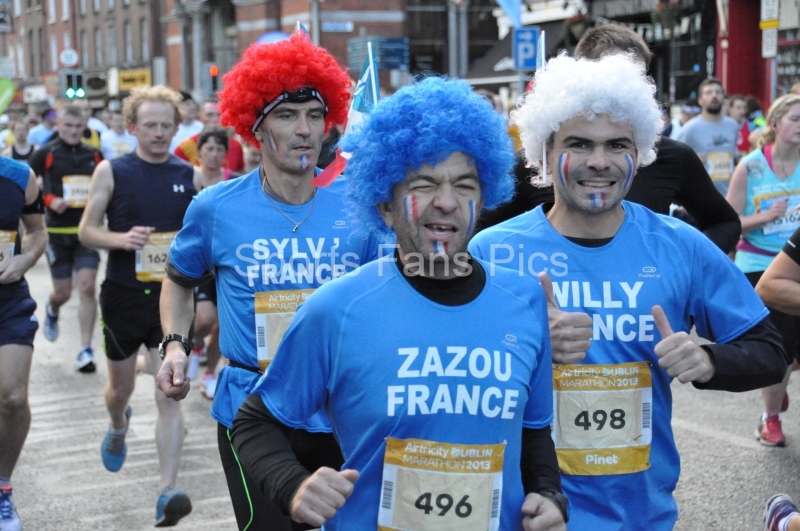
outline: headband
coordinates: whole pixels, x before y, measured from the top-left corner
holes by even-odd
[[[304,87],[294,92],[284,91],[273,100],[267,103],[261,112],[261,114],[255,122],[252,128],[252,132],[255,133],[263,120],[276,106],[284,102],[293,103],[304,103],[316,99],[323,105],[325,116],[328,112],[328,108],[320,93],[316,89],[309,87]]]

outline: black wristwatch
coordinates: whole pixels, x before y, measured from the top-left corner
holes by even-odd
[[[567,498],[561,493],[555,491],[551,489],[543,489],[539,491],[538,490],[538,494],[544,497],[546,497],[554,501],[559,507],[561,511],[565,523],[567,523],[569,519],[569,503]]]
[[[188,357],[192,350],[192,345],[187,337],[181,335],[175,334],[169,334],[164,337],[159,345],[158,350],[160,356],[163,361],[166,354],[166,347],[168,343],[175,341],[179,341],[182,345],[185,352]]]

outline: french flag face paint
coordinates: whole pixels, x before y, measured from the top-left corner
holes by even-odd
[[[277,144],[275,140],[272,132],[271,129],[268,129],[268,138],[270,147],[278,154],[279,150]]]
[[[417,224],[419,218],[417,200],[415,195],[411,194],[404,198],[404,211],[406,219],[409,223]]]
[[[566,187],[569,181],[568,170],[570,157],[570,153],[563,153],[559,156],[558,163],[558,173],[562,186]]]
[[[624,185],[624,189],[627,191],[631,183],[634,172],[634,162],[632,156],[629,154],[625,154],[624,157],[628,167],[627,172],[626,179]]]
[[[444,242],[438,241],[433,241],[433,249],[435,254],[440,255],[446,255],[448,250],[448,244]]]
[[[604,207],[604,199],[602,194],[600,193],[594,193],[590,196],[592,203],[592,207],[596,209],[600,209]]]
[[[477,216],[477,205],[476,201],[470,199],[468,202],[469,210],[469,217],[467,226],[466,230],[466,234],[469,235],[473,228],[475,220]]]
[[[306,170],[309,166],[308,160],[308,156],[306,155],[302,155],[300,159],[300,166],[301,170]]]

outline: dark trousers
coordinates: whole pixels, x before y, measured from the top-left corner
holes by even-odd
[[[261,493],[257,484],[241,466],[230,440],[230,430],[222,424],[218,424],[218,447],[230,494],[239,531],[303,531],[314,529],[310,526],[294,522]],[[312,472],[323,466],[340,470],[344,461],[339,448],[332,434],[322,434],[310,433],[303,430],[293,430],[291,440],[291,444],[301,464]]]

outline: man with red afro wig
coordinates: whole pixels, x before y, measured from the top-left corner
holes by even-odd
[[[218,422],[218,445],[239,529],[282,531],[307,528],[293,522],[261,494],[262,489],[241,466],[229,439],[237,411],[268,366],[297,308],[315,289],[377,257],[378,243],[371,238],[352,236],[343,203],[344,183],[340,181],[319,189],[311,185],[325,133],[333,126],[344,123],[348,109],[350,78],[327,51],[312,44],[304,33],[296,33],[286,40],[271,44],[256,44],[247,49],[241,61],[223,78],[225,89],[219,94],[223,125],[232,127],[247,142],[261,146],[263,165],[245,176],[208,187],[196,197],[185,216],[184,225],[171,244],[161,300],[162,324],[166,338],[164,362],[157,378],[160,390],[177,401],[185,397],[190,388],[186,374],[188,359],[180,338],[189,334],[193,313],[192,288],[215,276],[218,295],[221,352],[231,361],[220,374],[210,415]],[[317,414],[291,434],[292,447],[308,470],[328,467],[338,470],[344,461],[326,416]]]

